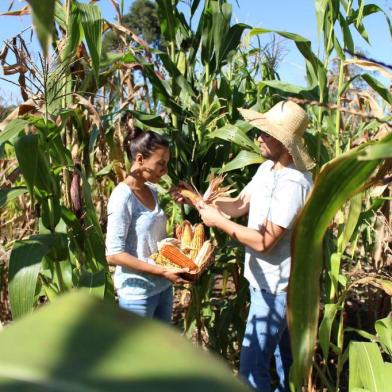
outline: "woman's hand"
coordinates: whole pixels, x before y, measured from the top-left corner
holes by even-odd
[[[180,276],[182,273],[189,272],[189,268],[183,268],[178,270],[174,270],[166,268],[163,268],[162,275],[162,276],[170,281],[174,284],[185,284],[190,282]]]
[[[215,227],[218,225],[219,221],[225,218],[218,210],[216,207],[204,203],[198,205],[198,211],[205,225],[211,227]]]
[[[183,181],[180,181],[178,186],[173,186],[170,190],[171,197],[178,203],[181,204],[187,204],[191,205],[193,204],[191,200],[183,196],[180,192],[182,189],[186,189],[191,191],[194,192],[194,190],[191,185]]]

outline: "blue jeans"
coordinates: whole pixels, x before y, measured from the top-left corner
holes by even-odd
[[[279,381],[279,387],[274,391],[289,391],[289,371],[292,361],[289,336],[286,317],[286,303],[287,293],[272,294],[264,290],[260,290],[250,287],[251,300],[248,318],[240,356],[240,373],[243,379],[254,389],[261,392],[271,392],[271,382],[270,373],[272,356],[275,355],[276,370]]]
[[[129,300],[119,297],[119,306],[123,309],[137,314],[143,317],[155,318],[165,322],[170,323],[171,321],[172,310],[173,300],[173,290],[171,285],[169,288],[153,296],[144,299],[138,300]]]

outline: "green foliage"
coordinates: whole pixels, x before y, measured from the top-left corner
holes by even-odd
[[[129,12],[122,16],[122,25],[128,28],[143,39],[153,47],[157,49],[163,49],[165,44],[164,40],[161,35],[159,21],[157,3],[149,0],[137,0],[132,2]],[[119,50],[122,44],[115,32],[110,30],[105,33],[103,41],[103,50],[104,52],[108,51]],[[130,45],[133,41],[129,41]]]
[[[6,391],[35,391],[42,390],[85,391],[89,390],[112,391],[179,391],[185,389],[189,391],[198,391],[211,388],[215,391],[247,391],[246,387],[229,372],[225,365],[207,353],[195,348],[175,331],[168,327],[146,318],[142,318],[120,309],[115,305],[88,295],[84,292],[76,292],[63,296],[43,309],[22,319],[2,332],[0,336],[0,389]]]

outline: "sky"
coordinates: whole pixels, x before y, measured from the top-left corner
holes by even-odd
[[[315,11],[315,0],[232,0],[233,10],[233,22],[245,23],[255,27],[287,31],[301,35],[311,40],[314,53],[318,54],[317,25]],[[369,35],[371,45],[367,44],[360,35],[354,32],[353,37],[357,48],[366,53],[368,57],[390,64],[392,63],[392,40],[383,14],[379,13],[366,17],[364,25]],[[278,69],[281,79],[286,82],[305,86],[305,66],[303,58],[293,43],[283,39],[282,43],[285,55]],[[31,20],[30,16],[13,17],[0,15],[0,42],[3,46],[3,41],[9,39],[30,26]],[[0,79],[0,100],[15,102],[20,100],[18,88]],[[103,17],[110,21],[114,20],[115,14],[110,0],[100,0],[96,3],[100,5]],[[366,4],[376,4],[384,10],[392,21],[392,0],[365,0]],[[25,37],[33,51],[37,50],[38,45],[34,36],[30,39],[31,34],[25,33]],[[0,0],[0,14],[6,12],[12,0]],[[14,0],[13,10],[21,8],[26,4],[23,0]],[[125,10],[129,10],[132,0],[124,0]],[[271,38],[263,37],[264,43]],[[353,1],[356,8],[358,0]]]

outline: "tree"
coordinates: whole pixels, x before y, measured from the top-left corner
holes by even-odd
[[[163,39],[160,32],[160,24],[159,22],[157,6],[155,2],[148,0],[135,0],[132,4],[128,13],[123,16],[122,23],[123,25],[131,30],[150,44],[153,48],[161,48],[163,45]],[[103,45],[104,51],[120,49],[121,44],[117,36],[112,30],[105,34]]]

